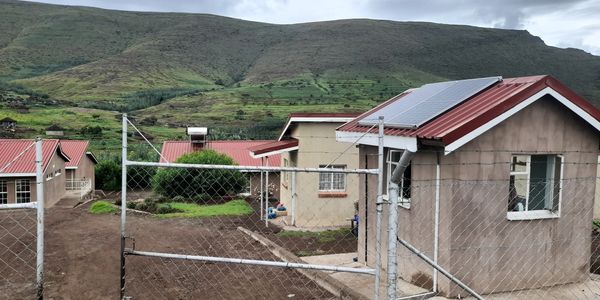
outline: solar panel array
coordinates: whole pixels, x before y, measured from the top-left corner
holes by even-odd
[[[427,84],[419,88],[412,91],[398,100],[377,111],[376,111],[362,119],[358,124],[365,125],[370,125],[377,124],[379,116],[383,116],[384,120],[385,126],[399,128],[417,128],[422,125],[494,84],[502,80],[502,77],[501,76],[491,77],[443,82]]]

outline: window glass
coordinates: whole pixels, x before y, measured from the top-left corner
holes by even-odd
[[[22,179],[20,180],[16,180],[15,182],[16,202],[19,203],[26,203],[31,202],[31,191],[30,180],[26,179]]]
[[[410,163],[404,172],[399,187],[401,192],[399,195],[399,201],[402,205],[406,207],[410,207],[411,189],[412,168]],[[388,153],[386,166],[387,170],[387,179],[385,183],[384,189],[384,193],[387,194],[389,186],[389,181],[395,169],[398,165],[398,161],[402,155],[402,150],[389,150]]]
[[[557,211],[559,206],[559,200],[561,184],[562,157],[558,155],[512,155],[509,184],[509,190],[508,211],[538,211],[542,210]]]
[[[345,191],[346,187],[346,173],[319,173],[319,191]],[[327,167],[328,168],[344,169],[347,167],[344,165],[337,165],[329,166],[325,165],[321,165],[318,167],[323,168]]]
[[[7,185],[7,181],[3,180],[0,180],[0,204],[7,204],[8,200],[8,194]]]

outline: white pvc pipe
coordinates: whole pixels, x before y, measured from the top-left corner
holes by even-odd
[[[36,185],[37,219],[37,238],[36,261],[36,272],[37,294],[37,299],[43,299],[44,279],[44,200],[44,188],[43,167],[42,140],[38,137],[36,140],[36,157],[35,161],[36,165]]]
[[[398,216],[398,210],[399,184],[401,183],[402,177],[411,160],[414,153],[405,149],[402,154],[396,167],[390,177],[388,191],[389,202],[388,237],[388,261],[387,265],[388,269],[387,288],[388,299],[396,299],[397,261],[397,245],[396,241],[398,238],[397,232],[399,223]]]
[[[375,250],[376,259],[375,270],[375,300],[380,300],[381,269],[381,231],[383,203],[383,186],[384,164],[384,149],[383,145],[384,129],[384,120],[383,116],[379,116],[378,139],[378,179],[376,205],[376,227]],[[365,226],[365,231],[368,230]]]
[[[22,209],[32,209],[37,208],[37,203],[35,202],[30,202],[26,203],[18,203],[4,204],[0,204],[0,210]]]
[[[258,260],[235,258],[230,258],[207,256],[201,256],[177,254],[154,252],[132,250],[128,250],[125,252],[129,255],[166,258],[191,260],[204,261],[220,263],[226,263],[263,266],[289,268],[304,269],[319,270],[337,272],[343,272],[363,274],[370,275],[374,275],[375,270],[368,268],[361,268],[343,267],[324,265],[317,265],[302,263],[283,262],[277,261]]]
[[[334,173],[357,174],[378,174],[378,169],[354,169],[320,168],[309,168],[287,167],[275,167],[253,166],[223,165],[197,164],[167,163],[153,162],[125,161],[126,165],[131,166],[143,166],[167,168],[169,167],[182,168],[205,169],[220,169],[227,170],[250,171],[259,171],[282,172],[286,171],[289,172],[322,173]]]

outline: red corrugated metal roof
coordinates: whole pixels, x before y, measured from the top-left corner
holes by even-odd
[[[83,157],[86,153],[90,141],[84,140],[60,140],[60,144],[63,151],[71,160],[65,164],[65,167],[77,167]]]
[[[440,140],[447,145],[453,142],[508,110],[546,87],[550,87],[581,108],[598,120],[600,120],[600,111],[557,80],[548,75],[513,78],[505,79],[474,96],[416,129],[391,128],[385,127],[385,135],[416,137],[422,139],[429,139]],[[337,131],[358,132],[366,132],[371,126],[360,125],[359,121],[365,117],[397,101],[402,101],[402,97],[411,92],[409,90],[388,100],[338,128]]]
[[[28,174],[35,173],[35,149],[34,140],[30,139],[0,139],[0,173],[19,173]],[[46,170],[50,160],[54,153],[58,152],[68,163],[69,157],[61,151],[59,140],[55,139],[44,139],[42,145],[43,169]]]
[[[209,141],[207,148],[232,157],[237,164],[243,166],[262,166],[262,161],[260,158],[256,159],[251,157],[248,148],[267,143],[273,142],[274,141],[258,140],[233,140],[229,141]],[[199,150],[188,141],[165,141],[162,148],[161,153],[165,159],[161,158],[160,162],[173,162],[182,155],[188,153]],[[280,166],[280,155],[273,155],[268,158],[269,166]]]
[[[255,155],[259,155],[275,151],[278,151],[295,147],[298,147],[299,143],[298,139],[291,138],[284,140],[261,144],[247,149]]]

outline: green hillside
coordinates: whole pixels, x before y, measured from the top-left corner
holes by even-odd
[[[285,25],[266,24],[204,14],[146,13],[51,5],[7,0],[0,0],[0,117],[7,115],[23,121],[19,124],[27,129],[18,134],[31,135],[56,122],[49,114],[54,110],[71,111],[60,120],[76,134],[86,118],[80,116],[85,109],[97,112],[93,123],[105,128],[102,140],[109,151],[118,143],[118,111],[126,111],[145,124],[144,129],[158,141],[182,134],[181,125],[211,125],[218,138],[271,138],[287,114],[296,111],[362,111],[408,88],[434,81],[496,75],[507,77],[524,75],[551,74],[600,106],[600,58],[576,49],[562,49],[546,46],[542,40],[524,31],[495,29],[416,22],[398,22],[360,19]]]

